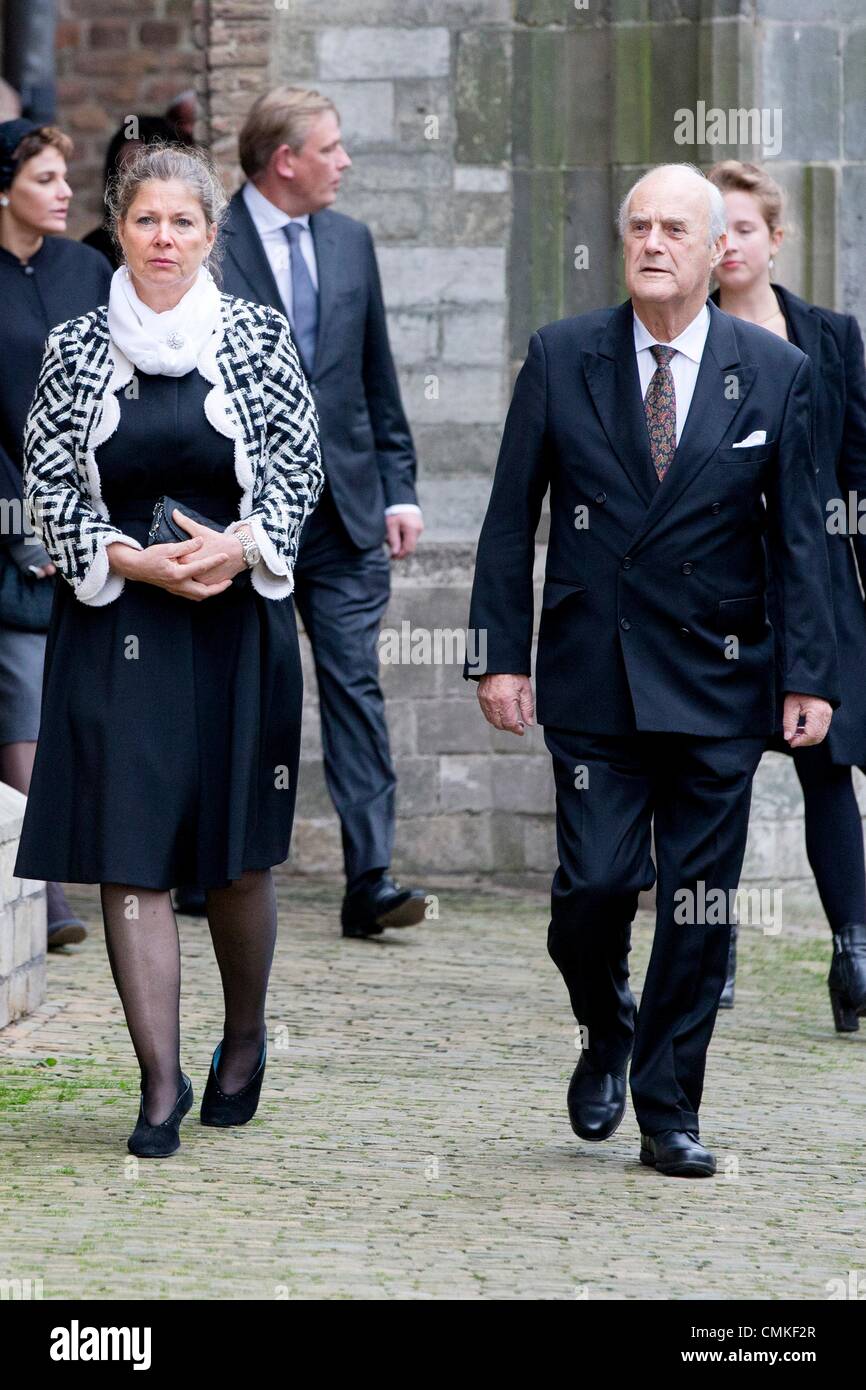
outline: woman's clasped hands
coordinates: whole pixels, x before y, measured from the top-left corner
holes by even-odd
[[[155,585],[183,597],[198,601],[219,594],[229,587],[234,576],[245,568],[243,549],[237,536],[214,530],[184,515],[179,509],[175,508],[172,517],[178,525],[192,534],[190,540],[173,543],[158,543],[139,550],[123,542],[113,542],[106,548],[111,569],[127,578]]]

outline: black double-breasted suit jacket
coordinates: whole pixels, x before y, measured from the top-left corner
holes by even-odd
[[[764,736],[772,732],[775,720],[774,642],[779,644],[784,690],[840,701],[826,548],[811,440],[811,367],[803,352],[764,330],[728,316],[710,302],[710,325],[691,404],[673,461],[660,483],[653,468],[633,338],[633,308],[628,300],[620,306],[552,323],[535,333],[514,389],[477,556],[469,623],[476,636],[463,675],[531,674],[534,541],[545,493],[550,492],[550,530],[536,664],[538,721],[551,727],[610,734],[657,731],[708,737]],[[779,623],[775,634],[768,620],[766,545],[777,578]],[[762,430],[764,441],[734,447]]]

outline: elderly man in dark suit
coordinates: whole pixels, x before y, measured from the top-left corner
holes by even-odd
[[[602,1141],[615,1131],[625,1112],[627,1062],[644,1163],[669,1176],[706,1176],[715,1172],[715,1159],[700,1141],[698,1116],[707,1052],[724,981],[734,902],[745,848],[752,779],[774,719],[774,639],[783,657],[785,734],[794,748],[820,743],[839,700],[827,559],[810,439],[810,362],[797,348],[708,304],[709,273],[725,249],[725,213],[718,191],[692,166],[670,165],[651,170],[630,192],[619,215],[629,299],[620,306],[553,323],[534,334],[514,391],[477,558],[469,625],[486,633],[486,666],[466,664],[488,722],[519,735],[534,717],[530,670],[534,538],[545,493],[550,490],[550,533],[537,656],[538,714],[555,771],[559,865],[553,883],[548,948],[567,985],[584,1046],[567,1095],[572,1128],[585,1140]],[[627,954],[639,893],[657,883],[656,930],[639,1012],[628,986]],[[780,622],[775,634],[766,615],[765,536],[779,587]]]
[[[239,136],[240,161],[248,180],[232,199],[225,227],[224,290],[285,312],[317,407],[326,482],[319,504],[303,530],[295,574],[295,599],[312,646],[318,681],[326,781],[340,819],[347,886],[341,916],[344,936],[368,936],[420,922],[425,915],[425,893],[398,885],[388,872],[393,848],[396,780],[391,761],[384,703],[378,677],[378,631],[389,598],[390,568],[383,546],[387,537],[392,561],[413,553],[423,525],[415,489],[416,459],[393,364],[372,236],[364,224],[331,210],[344,170],[349,167],[334,103],[316,92],[285,88],[269,92],[255,103]]]

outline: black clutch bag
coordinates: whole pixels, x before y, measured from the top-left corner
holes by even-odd
[[[181,511],[184,515],[213,530],[223,531],[224,527],[184,503],[164,495],[155,505],[147,542],[148,546],[160,543],[174,543],[191,540],[190,533],[182,529],[174,520],[172,515],[175,508]],[[250,583],[250,570],[246,568],[232,578],[232,586],[241,587]]]

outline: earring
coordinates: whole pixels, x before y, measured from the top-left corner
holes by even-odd
[[[773,257],[771,257],[768,264],[768,269],[773,270],[775,265],[775,261]]]
[[[9,206],[9,198],[4,193],[0,198],[0,206],[5,207]]]

